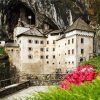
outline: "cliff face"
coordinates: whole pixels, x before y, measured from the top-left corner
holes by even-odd
[[[71,21],[75,21],[78,17],[83,17],[88,23],[88,14],[85,8],[85,3],[80,1],[81,0],[1,0],[0,3],[1,6],[0,10],[1,14],[0,15],[1,19],[0,24],[2,28],[4,33],[7,33],[7,35],[10,39],[12,36],[13,30],[14,28],[17,24],[19,18],[23,21],[24,25],[26,25],[30,24],[34,25],[39,28],[43,28],[45,23],[46,24],[49,25],[50,29],[54,30],[55,29],[59,29],[67,27],[73,22]],[[29,17],[30,15],[31,17],[31,18]]]

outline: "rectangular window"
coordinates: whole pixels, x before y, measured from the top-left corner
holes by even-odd
[[[39,41],[37,40],[35,40],[35,44],[39,44]]]
[[[28,43],[32,43],[32,39],[31,41],[29,38]]]
[[[72,39],[72,45],[74,43],[74,39]]]
[[[44,42],[42,41],[39,43],[44,44]]]
[[[46,48],[46,51],[48,51],[48,48]]]
[[[70,50],[68,50],[68,54],[70,54]]]
[[[72,64],[74,64],[74,61],[72,61]]]
[[[72,49],[72,54],[74,54],[74,49]]]
[[[53,40],[53,44],[55,44],[55,40]]]
[[[49,41],[47,41],[47,44],[49,44]]]
[[[40,56],[41,59],[45,58],[43,57],[45,56]]]
[[[55,48],[53,48],[53,51],[55,51]]]
[[[44,48],[40,48],[40,51],[44,51]]]
[[[82,37],[81,39],[81,43],[84,43],[84,39]]]
[[[53,59],[55,59],[55,55],[53,55]]]
[[[31,59],[34,57],[30,54],[29,56],[28,54],[28,58]]]
[[[30,47],[27,48],[29,49],[27,50],[32,51],[32,48]]]
[[[84,49],[81,49],[81,54],[84,54]]]
[[[70,40],[68,40],[68,44],[70,44]]]
[[[47,64],[49,64],[49,61],[47,61]]]
[[[13,49],[10,50],[13,52]]]
[[[46,59],[48,59],[48,55],[47,54]]]

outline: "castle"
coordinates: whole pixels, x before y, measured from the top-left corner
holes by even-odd
[[[56,69],[62,69],[60,70],[64,73],[67,71],[72,71],[76,69],[79,64],[83,61],[88,60],[90,55],[91,54],[93,53],[94,35],[94,30],[93,30],[80,18],[78,18],[74,23],[65,30],[60,30],[48,31],[44,33],[42,29],[39,29],[33,26],[34,27],[23,27],[23,26],[20,20],[19,21],[17,26],[15,27],[14,32],[14,43],[6,43],[5,48],[5,49],[9,56],[10,60],[11,63],[15,66],[16,66],[19,71],[24,74],[47,74],[54,73]],[[45,25],[45,30],[48,30],[50,26],[46,25]]]

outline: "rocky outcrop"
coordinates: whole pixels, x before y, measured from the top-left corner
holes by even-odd
[[[78,17],[83,16],[83,17],[87,22],[88,15],[85,8],[84,2],[81,2],[77,0],[6,0],[1,0],[0,4],[1,6],[0,10],[1,12],[1,16],[0,14],[1,20],[0,25],[1,25],[7,34],[8,32],[8,37],[11,38],[12,36],[13,30],[14,28],[17,24],[19,17],[23,21],[24,25],[27,25],[32,24],[39,28],[42,28],[43,30],[44,24],[46,24],[50,26],[48,27],[52,30],[64,28],[68,27],[70,25],[71,21],[73,21],[77,19]],[[70,21],[72,15],[73,17],[73,19],[71,20]],[[31,19],[28,17],[31,16]]]

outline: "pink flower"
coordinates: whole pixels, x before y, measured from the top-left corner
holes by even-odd
[[[70,83],[69,81],[65,80],[61,82],[60,87],[64,89],[69,89],[71,84]]]
[[[70,88],[71,86],[71,84],[80,85],[85,81],[93,81],[91,80],[95,79],[96,73],[93,68],[93,66],[89,65],[80,65],[82,66],[78,66],[77,70],[71,74],[67,74],[64,78],[64,82],[63,80],[62,83],[60,85],[61,88],[66,89]]]

